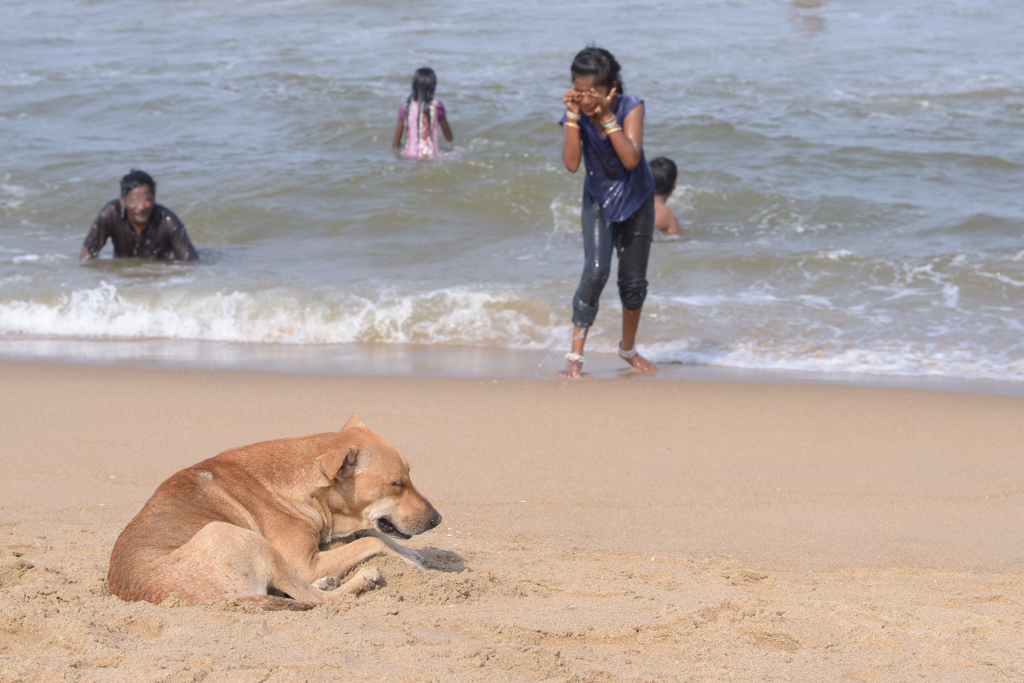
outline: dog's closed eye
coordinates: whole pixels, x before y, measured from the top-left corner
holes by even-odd
[[[404,489],[406,485],[402,482],[398,481],[395,481],[390,484],[393,488],[400,489]]]

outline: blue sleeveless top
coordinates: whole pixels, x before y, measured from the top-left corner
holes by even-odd
[[[619,159],[610,140],[600,134],[588,116],[581,115],[580,125],[583,157],[586,168],[585,189],[594,197],[601,209],[602,215],[607,222],[620,222],[632,215],[653,194],[654,178],[641,148],[639,163],[631,170],[626,170]],[[637,96],[632,94],[619,94],[616,99],[615,114],[619,126],[635,107],[644,101]],[[558,123],[564,124],[567,118],[564,114]]]

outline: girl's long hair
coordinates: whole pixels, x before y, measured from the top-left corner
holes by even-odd
[[[416,71],[412,80],[412,90],[407,102],[407,112],[411,109],[408,105],[414,101],[420,104],[417,108],[421,121],[417,121],[418,128],[422,127],[423,131],[429,131],[431,123],[430,104],[433,98],[436,86],[436,74],[431,68],[423,67]],[[411,119],[408,123],[412,123]]]

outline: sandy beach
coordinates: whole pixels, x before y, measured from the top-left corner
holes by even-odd
[[[696,381],[558,380],[320,376],[4,362],[0,372],[0,681],[671,681],[1018,681],[1024,679],[1024,398],[889,388]],[[301,613],[265,613],[235,604],[126,603],[106,592],[107,562],[115,538],[162,481],[178,470],[233,446],[274,438],[337,430],[353,412],[396,444],[411,462],[413,481],[445,517],[441,527],[407,542],[429,558],[426,571],[389,559],[374,561],[386,578],[380,589]]]

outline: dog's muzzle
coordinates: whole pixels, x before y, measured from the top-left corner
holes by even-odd
[[[393,537],[405,540],[418,533],[422,533],[439,525],[442,520],[441,515],[435,511],[427,521],[423,528],[410,534],[404,533],[387,517],[378,518],[374,523],[380,532]]]
[[[412,536],[401,532],[386,516],[375,520],[375,523],[379,531],[387,535],[401,539],[408,539]]]

